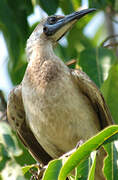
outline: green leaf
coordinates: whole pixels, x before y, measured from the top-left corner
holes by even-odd
[[[117,0],[114,0],[110,1],[112,0],[107,0],[108,5],[112,7],[113,8],[115,8],[116,3],[115,5],[116,1]]]
[[[74,10],[73,5],[71,0],[66,1],[62,0],[60,0],[59,3],[59,4],[61,8],[64,13],[65,14],[69,14],[73,12]]]
[[[38,0],[39,5],[41,6],[43,10],[47,12],[48,15],[52,15],[55,14],[59,4],[59,0],[45,0],[47,1],[43,0]]]
[[[89,158],[85,159],[82,163],[77,166],[76,171],[75,180],[94,180],[95,173],[96,163],[96,151],[93,151],[90,156]]]
[[[27,63],[26,62],[22,62],[19,60],[18,59],[19,63],[19,65],[18,63],[16,67],[14,67],[11,61],[9,61],[8,66],[9,71],[12,81],[15,85],[20,84],[20,83],[23,78],[27,65]]]
[[[93,7],[98,9],[102,9],[106,7],[107,5],[107,0],[89,0],[89,7],[93,8]]]
[[[4,169],[6,164],[9,159],[10,159],[6,150],[3,144],[2,145],[0,141],[0,172]]]
[[[78,165],[76,169],[75,180],[86,180],[88,176],[88,174],[91,164],[91,158],[90,157],[84,160],[82,161],[84,162],[82,162]]]
[[[82,0],[72,0],[73,5],[74,9],[74,10],[78,10],[79,7],[81,7]]]
[[[99,133],[95,136],[91,138],[79,147],[76,152],[71,155],[65,163],[61,169],[60,172],[58,179],[59,180],[65,180],[68,174],[78,165],[85,159],[88,157],[89,157],[90,153],[95,150],[99,148],[106,140],[115,134],[118,133],[118,125],[112,125],[114,126],[110,126],[105,129]]]
[[[27,0],[26,1],[22,0],[21,1],[17,0],[16,0],[14,4],[14,1],[0,1],[0,30],[2,30],[7,46],[7,47],[9,54],[9,58],[8,69],[11,76],[11,78],[14,84],[16,84],[20,82],[22,78],[20,74],[20,76],[18,76],[16,69],[17,70],[19,66],[24,65],[24,62],[25,58],[24,53],[26,41],[29,35],[29,26],[27,20],[27,15],[32,12],[33,8],[31,2]],[[6,14],[7,12],[7,16]]]
[[[116,0],[115,1],[115,6],[114,7],[115,11],[118,11],[118,1]]]
[[[86,180],[94,180],[95,179],[94,175],[95,177],[95,173],[96,161],[96,151],[95,151],[91,153],[92,159],[92,165],[89,171],[88,179]]]
[[[26,165],[27,163],[30,167],[30,164],[35,164],[36,162],[36,161],[31,155],[26,148],[25,146],[24,148],[24,146],[18,138],[17,139],[18,144],[23,152],[20,156],[15,157],[15,159],[19,165],[20,164],[22,166]]]
[[[8,6],[12,9],[15,9],[13,10],[17,12],[14,12],[18,14],[16,15],[18,15],[20,11],[23,11],[23,14],[25,11],[26,15],[29,15],[33,13],[33,8],[32,1],[28,0],[23,1],[25,0],[22,0],[18,1],[20,0],[15,0],[15,3],[10,1],[11,0],[7,0],[7,2]],[[22,18],[22,15],[21,16]]]
[[[107,155],[104,161],[104,174],[106,178],[106,180],[117,180],[118,178],[118,162],[117,164],[118,158],[118,141],[115,141],[109,144],[104,145],[104,148],[107,153]]]
[[[101,90],[103,94],[108,105],[112,115],[115,122],[116,123],[118,124],[118,97],[117,99],[118,95],[118,64],[114,64],[111,68],[109,72],[109,75],[107,79],[103,84],[101,88]]]
[[[62,159],[57,159],[59,160],[54,160],[50,162],[49,161],[48,167],[45,172],[43,176],[43,179],[41,180],[58,180],[58,176],[61,168],[62,166]]]
[[[87,15],[86,18],[83,18],[78,21],[70,31],[67,37],[69,45],[69,50],[71,51],[75,49],[75,47],[78,51],[79,53],[80,51],[80,44],[84,46],[82,47],[92,47],[92,43],[90,41],[83,33],[83,31],[85,27],[88,23],[93,17],[93,14],[89,15]]]
[[[33,164],[31,165],[27,165],[23,167],[22,166],[22,170],[23,174],[25,174],[32,168],[36,166]]]
[[[12,160],[13,161],[9,161],[6,165],[6,167],[2,170],[1,174],[2,180],[6,180],[7,179],[11,180],[15,179],[16,180],[26,180],[22,173],[21,167],[14,161]]]
[[[89,0],[89,7],[90,7],[94,8],[92,7],[100,9],[105,9],[107,6],[111,6],[113,8],[115,4],[115,0]]]
[[[68,59],[68,48],[66,47],[61,46],[63,45],[58,44],[58,45],[54,50],[56,55],[60,57],[62,61],[66,62],[67,61],[71,59]]]
[[[104,143],[104,145],[112,142],[118,140],[118,133],[116,133],[116,134],[110,137],[109,136],[109,140],[108,138]]]
[[[94,43],[95,47],[100,45],[102,39],[103,40],[105,38],[107,33],[105,27],[104,26],[104,22],[101,22],[101,24],[98,28],[95,34],[92,38],[92,43]]]
[[[7,123],[3,122],[0,122],[0,171],[5,170],[6,168],[7,162],[8,164],[10,160],[11,164],[13,160],[13,165],[15,162],[16,166],[19,164],[19,166],[24,166],[24,164],[34,164],[35,162],[35,161],[31,156],[29,153],[18,140],[14,133],[12,132],[10,127]],[[28,178],[30,178],[31,175],[27,173],[26,176]]]
[[[110,67],[113,62],[114,64],[116,58],[111,50],[110,50],[103,48],[99,48],[95,49],[93,48],[89,48],[85,50],[80,53],[79,64],[82,68],[84,72],[85,71],[88,75],[97,85],[99,88],[102,85],[104,77],[106,76],[105,71],[108,71],[105,68],[106,61],[108,61]]]
[[[17,141],[10,128],[8,124],[3,122],[0,122],[0,143],[3,144],[7,152],[8,156],[8,157],[19,156],[22,154],[22,151],[19,147]]]

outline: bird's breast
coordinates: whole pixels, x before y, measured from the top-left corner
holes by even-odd
[[[88,98],[82,93],[77,84],[73,81],[70,73],[67,67],[61,67],[61,65],[57,65],[52,63],[47,62],[43,64],[43,66],[39,73],[38,68],[34,69],[34,73],[30,77],[31,69],[28,69],[23,81],[22,89],[22,93],[25,111],[26,111],[27,121],[29,125],[37,139],[44,148],[52,157],[56,157],[73,148],[79,140],[85,140],[87,139],[99,131],[100,127],[99,126],[99,121],[97,115],[92,106]]]

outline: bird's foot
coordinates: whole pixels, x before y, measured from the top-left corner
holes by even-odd
[[[39,164],[38,171],[38,180],[42,179],[43,175],[44,172],[47,166],[43,166],[43,165],[39,163],[38,166]]]
[[[81,146],[84,142],[85,141],[82,140],[78,141],[78,142],[75,148],[68,152],[64,154],[59,158],[62,159],[65,157],[66,158],[73,154],[77,149],[77,148]]]
[[[30,172],[32,175],[30,180],[41,180],[45,169],[46,168],[42,165],[44,164],[38,163],[33,166],[35,167],[39,170],[35,170],[31,168],[30,171]]]
[[[82,140],[78,141],[75,148],[78,149],[84,142],[85,141]]]
[[[38,180],[38,175],[37,177],[38,174],[36,170],[30,169],[29,171],[32,175],[30,179],[31,180]]]

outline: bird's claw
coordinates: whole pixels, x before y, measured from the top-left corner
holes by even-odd
[[[84,142],[85,141],[82,140],[78,141],[75,148],[78,149]]]

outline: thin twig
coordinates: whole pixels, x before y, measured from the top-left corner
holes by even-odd
[[[106,38],[102,43],[101,45],[102,47],[106,47],[107,45],[106,46],[104,45],[105,43],[113,38],[114,38],[118,37],[118,34],[114,35],[111,35]]]
[[[103,47],[107,48],[112,47],[117,47],[118,45],[117,41],[116,43],[111,43]]]
[[[65,63],[67,66],[73,65],[77,63],[77,60],[73,59]]]

